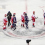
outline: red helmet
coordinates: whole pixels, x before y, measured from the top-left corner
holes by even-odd
[[[23,12],[24,15],[26,12]]]
[[[17,13],[12,13],[15,15]]]
[[[7,14],[4,15],[7,16]]]
[[[33,11],[33,15],[35,12],[36,11]]]

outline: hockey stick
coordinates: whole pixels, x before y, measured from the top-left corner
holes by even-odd
[[[18,23],[21,19],[17,21]]]
[[[39,17],[34,18],[37,19]],[[30,21],[33,19],[29,20]]]

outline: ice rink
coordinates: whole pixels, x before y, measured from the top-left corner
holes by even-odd
[[[45,45],[45,27],[43,23],[44,23],[43,15],[43,11],[44,9],[45,11],[45,0],[0,0],[0,45],[27,45],[26,41],[27,39],[31,39],[32,40],[29,45]],[[35,22],[36,27],[34,28],[32,28],[32,21],[29,22],[29,29],[27,31],[25,28],[21,28],[20,23],[21,25],[21,21],[20,20],[17,24],[17,29],[14,31],[10,29],[11,28],[7,26],[7,30],[5,31],[1,28],[3,28],[3,22],[4,14],[8,14],[7,13],[9,10],[12,14],[15,13],[16,13],[17,21],[21,19],[21,14],[22,16],[23,12],[27,12],[29,19],[31,19],[32,12],[35,11],[35,16],[39,18],[37,19],[36,20],[36,24]],[[42,9],[43,9],[43,10],[42,10]]]

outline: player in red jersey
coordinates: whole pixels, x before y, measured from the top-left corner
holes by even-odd
[[[13,23],[13,15],[11,18],[11,23],[12,25]],[[14,16],[16,13],[13,13]],[[13,26],[11,25],[11,29]]]
[[[7,22],[7,18],[6,15],[7,17],[6,13],[5,16],[3,20],[3,25],[4,23],[3,28],[3,30],[6,29]]]
[[[21,23],[22,21],[21,26],[23,26],[24,28],[25,18],[24,20],[25,15],[25,11],[22,16],[21,14]]]
[[[35,15],[35,11],[33,11],[33,14],[31,18],[32,18],[33,26],[34,28],[35,26],[35,19],[36,19]]]

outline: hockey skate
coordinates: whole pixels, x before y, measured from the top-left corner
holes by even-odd
[[[15,27],[13,31],[17,29]]]
[[[45,27],[45,24],[44,25]]]
[[[6,30],[6,28],[3,28],[3,30]]]
[[[35,25],[32,26],[35,27]]]
[[[23,26],[21,23],[21,27],[25,27],[23,23]]]
[[[26,26],[26,29],[28,29],[28,26]]]
[[[22,23],[21,26],[22,28]]]

